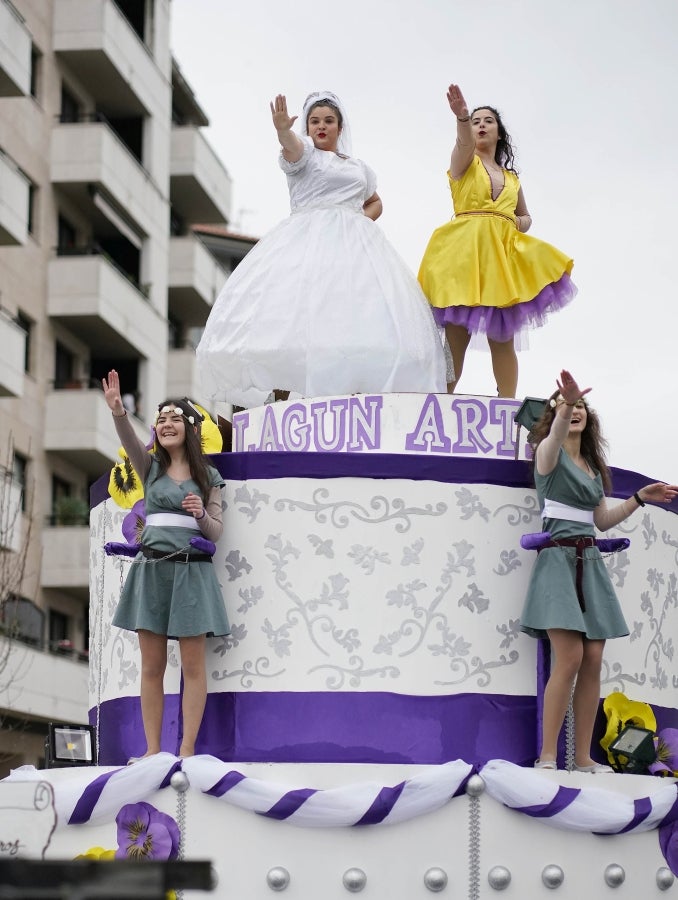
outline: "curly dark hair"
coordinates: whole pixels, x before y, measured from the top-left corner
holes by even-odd
[[[308,131],[308,121],[313,111],[314,110],[319,107],[327,107],[333,110],[337,117],[339,131],[341,131],[343,126],[343,118],[341,112],[334,102],[330,100],[321,98],[311,106],[307,113],[305,125],[306,134]]]
[[[596,411],[583,400],[587,413],[587,422],[581,436],[581,454],[591,468],[600,474],[602,480],[605,493],[609,494],[612,488],[612,482],[610,470],[607,463],[606,454],[608,443],[602,435],[599,416]],[[556,413],[556,408],[551,406],[551,400],[557,400],[561,393],[557,389],[547,401],[540,419],[533,426],[530,433],[530,443],[533,448],[533,466],[537,447],[549,435]]]
[[[158,405],[158,412],[165,406],[180,407],[183,411],[183,419],[185,426],[185,438],[186,454],[192,479],[198,484],[203,503],[206,504],[211,487],[210,479],[208,474],[209,468],[202,451],[200,426],[203,416],[198,412],[187,398],[168,398]],[[165,474],[170,464],[171,459],[168,453],[159,443],[156,436],[154,443],[155,454],[159,463],[159,471],[155,480]],[[188,415],[193,416],[195,421],[192,425],[188,420]]]
[[[503,123],[500,113],[494,107],[487,105],[481,105],[474,108],[471,114],[471,119],[480,110],[489,110],[496,119],[498,128],[498,141],[495,153],[495,162],[500,166],[512,172],[517,175],[519,171],[515,165],[515,150],[511,137]]]

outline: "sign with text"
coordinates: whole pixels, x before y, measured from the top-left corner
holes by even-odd
[[[529,459],[525,428],[520,430],[513,419],[521,404],[521,400],[465,395],[396,393],[308,399],[274,403],[235,414],[233,418],[233,450],[237,452],[321,452],[414,454],[511,459]]]

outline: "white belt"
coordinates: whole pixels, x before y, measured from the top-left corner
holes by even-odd
[[[169,513],[156,513],[147,515],[144,525],[159,526],[180,527],[195,530],[200,530],[197,522],[193,516]]]
[[[585,523],[594,525],[594,517],[593,510],[586,510],[580,509],[545,498],[542,518],[550,518]]]

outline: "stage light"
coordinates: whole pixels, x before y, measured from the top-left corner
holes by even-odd
[[[45,740],[45,762],[46,768],[50,768],[74,766],[93,766],[97,764],[96,756],[95,733],[94,727],[89,725],[77,725],[61,723],[48,723],[48,734]]]
[[[618,736],[609,746],[608,752],[614,759],[613,767],[619,772],[624,772],[636,774],[642,774],[646,772],[648,766],[656,760],[656,749],[654,741],[655,735],[653,731],[634,725],[626,725]]]

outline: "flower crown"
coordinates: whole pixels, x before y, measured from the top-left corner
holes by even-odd
[[[183,407],[175,405],[173,406],[168,404],[158,408],[155,415],[154,424],[157,423],[159,416],[165,414],[171,414],[184,416],[191,425],[195,425],[196,421],[202,422],[204,418],[190,403],[186,398],[182,398],[182,402],[188,407],[189,412],[185,412]]]

